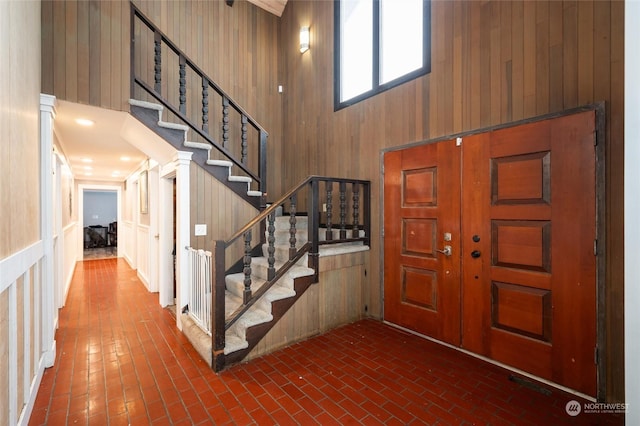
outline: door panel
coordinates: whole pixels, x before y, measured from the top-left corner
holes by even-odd
[[[385,202],[396,207],[385,213],[385,283],[394,283],[385,288],[385,318],[392,322],[450,343],[458,345],[460,340],[459,269],[459,222],[458,218],[460,193],[459,168],[460,154],[453,140],[385,154]],[[446,244],[452,247],[453,255],[449,256],[437,251],[443,249]],[[444,241],[444,232],[452,235],[452,241]]]
[[[465,137],[461,147],[447,141],[385,154],[385,319],[590,395],[596,395],[596,365],[593,360],[596,341],[596,258],[593,252],[596,226],[595,171],[595,111],[581,113]],[[443,232],[452,232],[452,256],[446,257],[434,250],[443,246]]]

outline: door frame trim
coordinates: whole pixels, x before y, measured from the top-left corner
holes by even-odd
[[[607,385],[606,363],[607,357],[606,322],[607,317],[606,300],[607,233],[606,228],[606,166],[606,116],[605,101],[594,103],[558,112],[546,114],[512,122],[441,136],[431,139],[414,142],[382,149],[379,156],[379,175],[380,179],[379,192],[379,208],[380,250],[378,254],[379,260],[381,317],[384,322],[384,290],[385,286],[384,277],[384,159],[385,153],[403,150],[419,146],[480,134],[527,124],[591,111],[595,111],[595,144],[596,226],[597,251],[595,245],[596,265],[596,348],[594,348],[594,362],[596,363],[597,401],[605,401]]]

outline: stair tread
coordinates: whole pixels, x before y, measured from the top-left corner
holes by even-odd
[[[229,181],[236,182],[243,182],[250,183],[252,182],[252,178],[244,176],[240,176],[230,175],[228,178]]]
[[[253,197],[259,197],[263,195],[261,191],[249,190],[248,192],[247,190],[247,195]]]
[[[292,278],[296,278],[304,276],[309,276],[314,274],[314,269],[298,264],[296,264],[287,271],[287,275]],[[252,265],[254,264],[265,267],[268,267],[268,259],[265,257],[252,257]],[[274,266],[276,270],[286,262],[276,259],[274,263]]]
[[[225,344],[224,353],[225,355],[234,352],[244,349],[248,348],[248,341],[240,337],[235,334],[226,332],[225,337]]]
[[[228,167],[230,167],[229,168],[233,166],[233,163],[231,161],[225,160],[216,160],[208,159],[207,162],[207,164],[215,166]]]
[[[160,104],[134,99],[129,99],[129,104],[131,105],[149,109],[153,109],[159,111],[163,111],[164,107]]]
[[[185,141],[184,144],[185,147],[193,148],[197,149],[201,149],[209,151],[214,147],[209,143],[203,142]]]
[[[156,124],[161,127],[178,130],[184,130],[186,133],[189,129],[188,126],[176,123],[161,121],[161,120]]]

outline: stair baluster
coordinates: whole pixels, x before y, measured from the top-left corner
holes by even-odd
[[[209,118],[209,110],[208,103],[209,105],[208,94],[209,81],[204,75],[202,78],[202,130],[207,133],[209,132],[208,124]]]
[[[223,96],[222,99],[222,145],[224,148],[228,148],[229,132],[229,99],[225,96]]]
[[[243,304],[247,304],[251,299],[251,282],[251,240],[252,240],[251,233],[251,229],[244,234],[244,262],[243,260],[244,267],[243,271],[244,275],[244,285],[243,300]]]
[[[353,182],[352,186],[353,190],[353,225],[352,238],[359,238],[359,184]]]
[[[247,157],[248,153],[247,136],[247,124],[248,120],[246,116],[242,114],[241,121],[241,160],[242,164],[246,164]]]
[[[186,60],[184,56],[180,54],[179,59],[179,110],[182,114],[186,114]]]
[[[333,239],[332,222],[332,197],[333,183],[334,182],[330,181],[325,182],[326,190],[326,235],[325,237],[326,241],[330,241]]]
[[[267,237],[268,247],[267,251],[268,253],[268,269],[267,276],[268,280],[272,280],[275,276],[275,255],[275,238],[274,234],[275,228],[275,213],[271,213],[268,217],[267,222],[268,220],[268,239]]]
[[[339,185],[340,197],[340,239],[346,239],[346,183],[341,181]]]
[[[161,39],[162,39],[161,35],[157,30],[154,33],[154,89],[157,93],[161,94]]]
[[[289,243],[290,241],[289,255],[289,259],[293,259],[296,253],[296,212],[297,194],[293,194],[290,198],[290,220],[289,218],[290,226],[290,236]]]

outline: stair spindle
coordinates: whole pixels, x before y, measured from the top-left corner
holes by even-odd
[[[252,295],[251,286],[252,283],[251,278],[252,269],[251,268],[251,229],[244,234],[244,256],[243,263],[244,267],[243,271],[244,275],[244,285],[243,300],[243,304],[247,304],[250,300]]]
[[[296,211],[297,195],[295,194],[290,197],[290,217],[289,221],[290,225],[290,236],[289,243],[290,241],[289,256],[290,260],[294,258],[297,250],[296,249]]]
[[[248,153],[247,134],[247,128],[248,118],[243,114],[241,118],[241,160],[242,164],[246,164],[247,157]]]
[[[267,248],[268,256],[268,270],[267,277],[270,282],[275,276],[275,255],[275,238],[274,234],[275,228],[275,213],[271,213],[267,218],[268,226],[267,230],[268,234],[267,243],[268,241],[268,250]]]
[[[332,224],[332,199],[333,181],[327,181],[326,184],[326,227],[327,225],[326,234],[326,238],[325,236],[326,241],[330,241],[333,239]]]
[[[154,79],[155,83],[154,85],[154,89],[159,95],[161,92],[161,43],[162,37],[160,32],[156,31],[154,34]]]
[[[208,94],[209,82],[207,77],[203,76],[202,79],[202,130],[207,133],[209,132],[208,126],[209,116],[209,110],[208,103],[209,105]]]
[[[346,214],[347,216],[346,209],[346,182],[340,182],[339,186],[340,196],[340,239],[346,239]]]
[[[353,183],[353,223],[352,238],[359,238],[359,184]]]
[[[180,54],[179,61],[179,110],[182,114],[186,114],[186,60],[184,56]]]
[[[222,99],[222,145],[224,148],[228,148],[229,132],[229,102],[228,98],[223,96]]]

